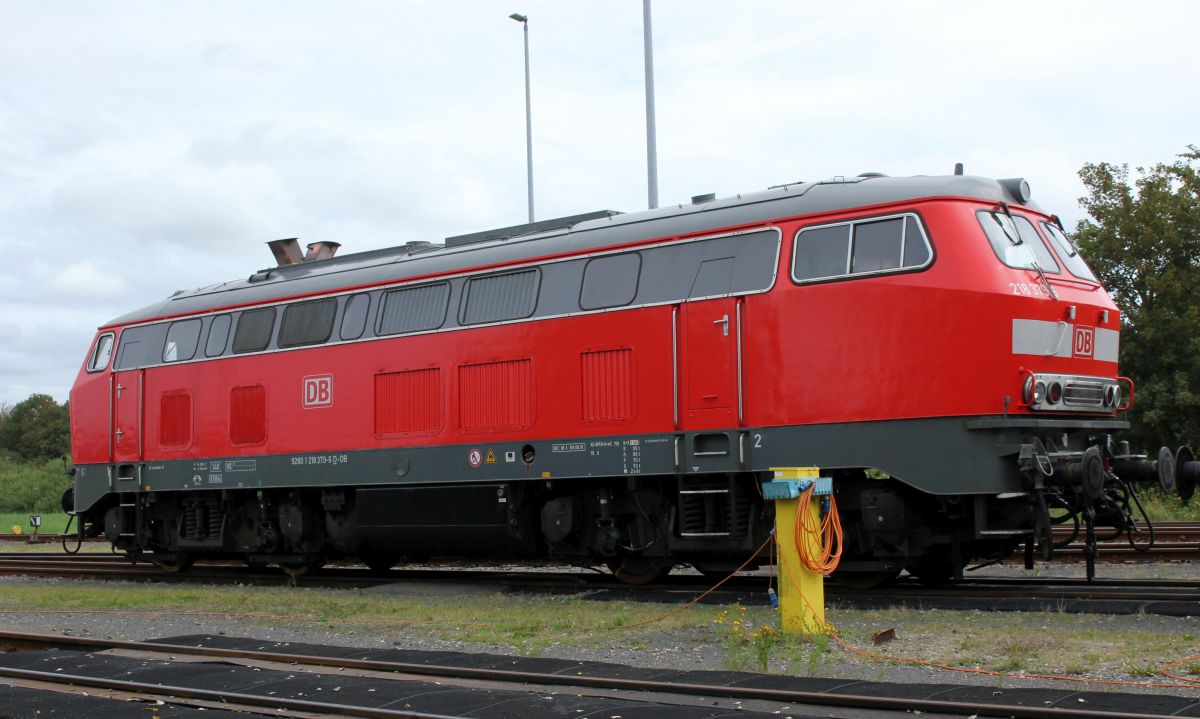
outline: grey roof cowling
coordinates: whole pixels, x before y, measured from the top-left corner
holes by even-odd
[[[295,296],[453,272],[533,258],[771,220],[853,208],[943,196],[970,197],[988,201],[1020,204],[1041,211],[1032,201],[1023,203],[998,180],[973,176],[861,177],[782,185],[764,191],[625,214],[603,212],[565,227],[536,232],[549,221],[534,224],[535,233],[444,247],[417,243],[349,254],[260,271],[248,278],[185,291],[114,319],[105,326],[130,324],[163,317],[205,312],[225,307],[269,302]],[[504,229],[518,231],[523,225]]]

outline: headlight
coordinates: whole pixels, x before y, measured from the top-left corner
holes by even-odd
[[[1058,381],[1052,381],[1047,388],[1047,403],[1052,405],[1057,404],[1061,401],[1063,391],[1062,384]]]
[[[1022,393],[1022,401],[1028,405],[1034,403],[1034,378],[1032,374],[1027,376],[1023,384]]]
[[[1115,384],[1106,385],[1104,396],[1104,401],[1107,406],[1114,407],[1120,403],[1121,399],[1121,393],[1119,385]]]
[[[1033,402],[1036,404],[1043,402],[1046,396],[1046,384],[1041,381],[1037,381],[1034,387],[1033,398]]]

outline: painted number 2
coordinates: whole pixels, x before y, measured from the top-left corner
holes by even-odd
[[[754,442],[753,448],[762,448],[762,435],[757,433],[753,434]]]

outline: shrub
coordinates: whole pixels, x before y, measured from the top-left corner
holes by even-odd
[[[70,479],[63,474],[61,460],[46,460],[31,462],[23,462],[7,457],[0,456],[0,512],[52,512],[60,509],[62,493],[70,486]]]

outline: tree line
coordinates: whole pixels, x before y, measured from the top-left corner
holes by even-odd
[[[1164,445],[1200,444],[1200,175],[1196,172],[1200,153],[1194,145],[1172,162],[1137,168],[1132,179],[1128,166],[1106,163],[1086,164],[1079,173],[1087,192],[1079,201],[1090,217],[1079,222],[1073,237],[1121,311],[1122,318],[1119,359],[1121,372],[1136,382],[1135,402],[1129,413],[1131,445],[1148,450]]]
[[[1136,381],[1135,403],[1127,415],[1132,427],[1127,436],[1134,448],[1150,451],[1162,445],[1200,444],[1200,175],[1197,171],[1200,150],[1191,145],[1173,161],[1138,168],[1132,177],[1128,166],[1103,162],[1086,164],[1079,173],[1087,194],[1078,201],[1089,216],[1077,224],[1073,238],[1121,310],[1120,366],[1123,373]],[[55,506],[66,481],[61,472],[61,458],[70,456],[69,407],[44,394],[35,394],[14,406],[0,405],[0,511],[44,510],[51,495]]]
[[[51,512],[59,508],[61,495],[71,482],[63,473],[64,459],[70,456],[69,408],[66,403],[60,404],[47,394],[34,394],[15,405],[0,405],[0,512]]]

